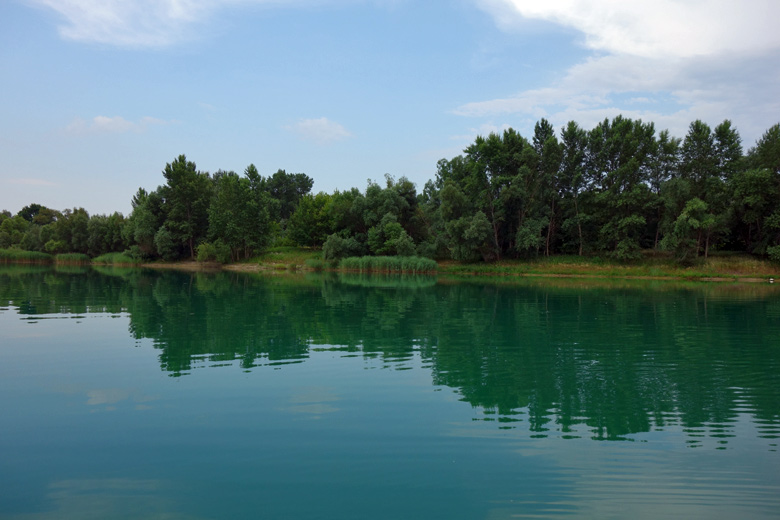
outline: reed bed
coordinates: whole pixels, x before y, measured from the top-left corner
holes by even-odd
[[[53,258],[52,255],[45,253],[33,251],[27,251],[15,249],[0,249],[0,263],[20,263],[43,264],[48,264],[53,262]]]

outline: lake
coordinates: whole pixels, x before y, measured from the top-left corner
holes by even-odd
[[[321,273],[300,274],[192,273],[147,270],[0,266],[0,519],[211,519],[234,518],[307,519],[699,518],[778,518],[780,501],[780,286],[754,285],[512,278],[474,279]]]

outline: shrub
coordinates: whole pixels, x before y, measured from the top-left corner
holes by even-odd
[[[324,260],[337,260],[349,257],[359,256],[365,253],[364,247],[353,237],[344,238],[336,234],[331,234],[326,240],[322,249]]]
[[[200,244],[197,248],[197,262],[217,262],[223,264],[231,262],[231,252],[229,246],[218,240],[212,243],[206,242]]]
[[[767,252],[770,259],[776,262],[780,262],[780,245],[775,245],[777,246],[772,246],[767,248]]]

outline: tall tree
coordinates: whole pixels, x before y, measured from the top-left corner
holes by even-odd
[[[588,133],[588,161],[589,187],[593,191],[594,217],[599,226],[599,248],[619,259],[635,258],[639,255],[647,222],[646,213],[650,198],[648,183],[649,171],[656,144],[653,124],[617,116],[611,121],[605,120]]]
[[[561,144],[562,154],[559,180],[563,201],[568,204],[567,218],[562,222],[562,227],[569,236],[573,235],[572,230],[576,227],[576,237],[577,251],[579,255],[583,254],[584,241],[583,232],[583,222],[588,217],[583,214],[580,201],[582,193],[586,185],[585,171],[586,165],[587,132],[574,121],[570,121],[562,131],[561,138]]]
[[[211,196],[212,184],[208,174],[197,171],[195,163],[187,160],[185,155],[180,155],[173,162],[166,164],[163,174],[167,182],[161,190],[167,211],[165,226],[174,242],[185,245],[191,258],[194,258],[196,244],[206,236],[208,228],[208,207]]]
[[[273,216],[283,221],[287,221],[294,211],[299,201],[302,197],[310,192],[313,186],[313,180],[304,173],[288,173],[284,170],[280,169],[266,180],[268,191],[271,197],[279,201],[279,205],[278,214]]]
[[[561,165],[563,150],[557,139],[553,126],[544,118],[535,124],[533,146],[538,158],[537,166],[542,187],[542,201],[549,208],[547,218],[547,230],[545,238],[545,256],[549,256],[551,252],[551,246],[559,218],[557,204],[564,189],[558,176]]]

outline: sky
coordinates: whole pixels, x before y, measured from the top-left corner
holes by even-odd
[[[649,122],[683,139],[691,122],[699,118],[714,127],[727,118],[737,127],[746,152],[767,129],[780,121],[780,3],[775,0],[449,0],[3,0],[0,4],[0,208],[15,212],[34,202],[59,210],[83,206],[90,214],[131,213],[131,198],[141,186],[149,191],[164,183],[162,169],[182,153],[202,171],[232,170],[241,173],[251,163],[266,177],[280,169],[314,178],[314,192],[365,188],[369,179],[383,184],[385,175],[409,178],[421,192],[425,182],[435,177],[437,160],[458,156],[476,137],[512,127],[530,139],[535,122],[545,117],[559,130],[572,119],[587,129],[619,114]]]

